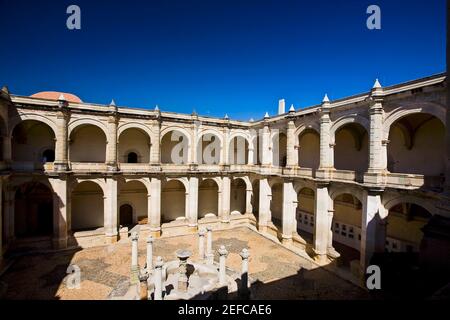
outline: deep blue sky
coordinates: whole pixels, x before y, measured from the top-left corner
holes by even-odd
[[[128,1],[44,1],[0,0],[0,85],[7,85],[14,94],[29,95],[39,91],[54,90],[74,93],[87,102],[108,103],[113,97],[118,105],[151,108],[158,104],[162,110],[189,113],[194,109],[200,114],[222,117],[226,112],[233,119],[261,118],[266,110],[272,115],[276,113],[278,98],[285,98],[288,107],[292,102],[298,108],[320,103],[325,92],[333,99],[367,91],[377,76],[383,85],[389,85],[441,72],[445,70],[445,0],[423,0],[419,1],[395,0],[274,1],[258,0],[225,0],[194,1],[188,0]],[[371,31],[366,28],[366,8],[371,4],[380,5],[382,13],[382,30]],[[81,7],[81,30],[73,31],[66,29],[66,7],[75,3]]]

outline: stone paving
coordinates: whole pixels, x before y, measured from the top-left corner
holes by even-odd
[[[0,299],[107,299],[113,290],[128,280],[130,268],[130,242],[126,241],[112,245],[47,254],[39,254],[20,257],[0,279]],[[305,258],[299,256],[245,227],[241,227],[231,230],[213,232],[213,248],[215,252],[223,243],[229,252],[226,265],[235,270],[239,270],[241,265],[239,253],[245,246],[250,249],[249,269],[250,277],[255,280],[252,289],[255,299],[365,299],[370,298],[365,291],[325,270],[317,267]],[[195,234],[175,237],[156,239],[154,243],[154,257],[160,255],[166,261],[175,259],[175,250],[182,248],[194,251],[193,259],[197,259],[197,248],[198,238]],[[68,289],[65,280],[67,267],[71,264],[77,264],[81,271],[81,289]],[[145,264],[146,242],[142,237],[139,241],[139,263],[141,267]],[[214,259],[218,260],[217,252]]]

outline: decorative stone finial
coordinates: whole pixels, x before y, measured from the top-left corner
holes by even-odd
[[[156,258],[155,267],[158,268],[162,268],[163,264],[164,264],[163,260],[161,256],[159,256]]]
[[[269,115],[267,111],[264,116],[264,120],[265,119],[269,118]]]
[[[295,112],[295,109],[293,104],[291,104],[289,111],[290,112]]]
[[[114,99],[112,99],[110,103],[110,106],[116,106]]]
[[[254,119],[252,118],[250,118],[249,122],[254,122]]]
[[[137,232],[133,232],[131,237],[132,241],[137,241],[139,237]]]
[[[226,249],[224,245],[221,245],[218,251],[219,255],[222,256],[226,256],[228,255],[228,251]]]
[[[326,93],[322,101],[324,103],[329,103],[330,101],[327,94]]]
[[[229,118],[227,114],[225,114],[224,119],[228,120]]]
[[[154,111],[159,111],[159,109],[158,105],[155,105]]]
[[[382,87],[378,79],[378,77],[375,81],[374,86],[373,84],[373,89],[377,89],[382,88]]]
[[[61,93],[58,99],[58,101],[66,101],[64,94]]]
[[[250,255],[248,250],[247,248],[243,248],[241,252],[240,253],[240,257],[241,255],[242,259],[248,259]]]

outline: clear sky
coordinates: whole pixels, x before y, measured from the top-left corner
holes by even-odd
[[[13,94],[28,95],[41,91],[61,91],[76,94],[86,102],[108,104],[113,97],[119,106],[153,108],[157,103],[163,111],[190,113],[194,110],[199,114],[223,117],[226,112],[233,119],[262,118],[266,110],[272,115],[277,113],[277,100],[284,97],[288,108],[292,103],[298,108],[319,104],[326,91],[332,100],[369,90],[377,76],[382,85],[390,85],[445,71],[445,0],[370,0],[318,0],[312,1],[222,0],[194,1],[190,0],[58,1],[0,0],[0,85],[7,85]],[[71,4],[77,4],[81,9],[81,30],[67,30],[66,25],[66,8]],[[371,3],[381,7],[381,30],[367,30],[366,25],[366,9]]]

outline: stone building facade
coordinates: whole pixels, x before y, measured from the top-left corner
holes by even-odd
[[[247,122],[151,110],[85,103],[74,95],[46,92],[27,97],[12,94],[4,87],[0,99],[0,139],[1,252],[13,251],[22,247],[61,248],[111,243],[128,236],[127,228],[139,223],[141,231],[158,236],[162,234],[182,234],[196,231],[201,225],[221,229],[248,224],[276,241],[297,250],[310,250],[318,263],[326,263],[338,257],[343,248],[351,248],[353,268],[363,270],[374,253],[381,251],[420,251],[421,229],[434,214],[450,218],[449,190],[450,180],[450,163],[447,156],[450,123],[446,123],[447,110],[445,73],[384,88],[377,80],[371,91],[331,102],[326,95],[321,105],[284,112],[284,101],[280,101],[280,114],[255,121]],[[204,160],[204,151],[216,144],[212,163]],[[181,159],[181,163],[172,161],[174,154]]]

